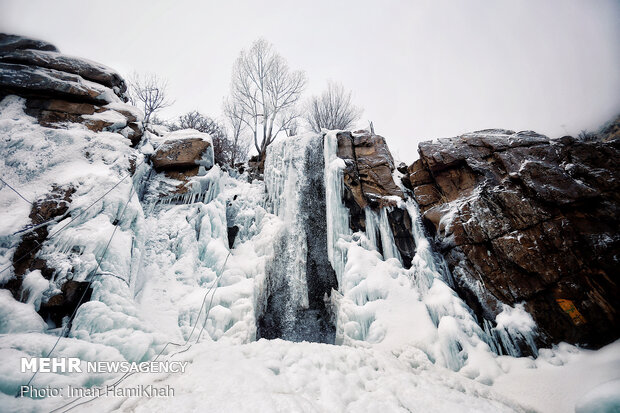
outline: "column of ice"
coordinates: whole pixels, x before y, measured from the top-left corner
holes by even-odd
[[[274,264],[284,267],[277,268],[275,272],[287,278],[281,282],[287,282],[290,290],[290,302],[297,307],[308,308],[308,295],[306,281],[306,233],[300,214],[300,188],[304,183],[305,177],[298,171],[303,171],[306,153],[306,146],[310,144],[312,139],[307,136],[296,136],[295,140],[285,139],[276,142],[270,146],[265,164],[265,173],[264,177],[267,194],[266,206],[285,223],[281,243],[283,245],[282,256],[274,258]]]
[[[377,234],[378,230],[377,226],[378,222],[378,219],[375,212],[371,208],[367,206],[364,210],[365,214],[365,218],[366,228],[365,233],[370,242],[371,247],[378,250],[377,245]]]
[[[413,200],[408,199],[406,203],[406,207],[411,219],[412,227],[412,233],[416,247],[416,253],[412,265],[416,270],[416,284],[419,289],[424,292],[428,290],[436,277],[449,285],[452,285],[451,278],[445,262],[435,255],[427,238],[423,229],[418,206]]]
[[[365,214],[366,233],[371,245],[376,250],[380,239],[384,259],[396,258],[402,263],[402,259],[396,245],[387,214],[387,207],[381,208],[379,212],[377,213],[367,206],[364,210]]]
[[[387,212],[387,208],[380,208],[379,217],[379,221],[378,225],[382,244],[383,252],[384,259],[396,258],[398,260],[402,263],[402,260],[399,252],[396,246],[391,227],[388,219]]]
[[[344,273],[346,261],[346,249],[338,244],[339,238],[349,236],[351,232],[349,225],[349,212],[342,202],[343,184],[343,170],[346,166],[344,160],[337,156],[337,132],[331,131],[324,136],[325,183],[326,197],[327,234],[328,254],[329,260],[337,276],[338,281],[338,285],[342,285],[342,278]]]

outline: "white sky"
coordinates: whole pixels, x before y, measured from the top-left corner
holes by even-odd
[[[499,127],[516,130],[532,129],[552,137],[578,133],[583,129],[594,130],[620,111],[620,2],[616,0],[584,1],[578,0],[366,1],[197,1],[46,1],[0,0],[0,31],[29,35],[53,42],[63,53],[81,56],[103,63],[128,76],[133,70],[156,73],[169,80],[169,93],[177,102],[161,115],[168,119],[193,109],[219,118],[223,98],[228,92],[232,65],[239,52],[261,36],[272,42],[293,68],[306,70],[309,81],[307,95],[320,92],[331,78],[354,92],[354,101],[365,109],[362,126],[372,119],[376,132],[386,137],[396,158],[409,162],[417,158],[417,142],[454,135],[479,129]]]

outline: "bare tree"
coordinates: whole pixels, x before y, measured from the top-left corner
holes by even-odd
[[[166,107],[170,106],[175,102],[167,97],[167,81],[154,74],[139,74],[134,72],[129,81],[130,101],[134,106],[141,107],[144,111],[145,116],[144,121],[145,125],[149,124],[154,114],[158,111]]]
[[[243,138],[243,132],[246,127],[246,125],[243,120],[243,112],[241,109],[240,105],[236,104],[230,100],[226,100],[224,104],[224,112],[230,127],[229,139],[231,144],[231,157],[230,162],[231,166],[240,161],[244,161],[247,157],[249,150],[249,142]]]
[[[361,117],[362,109],[352,105],[351,92],[346,92],[343,86],[338,83],[328,82],[328,88],[319,96],[313,96],[310,100],[306,115],[306,119],[310,125],[311,129],[316,132],[320,132],[322,128],[329,129],[349,129]]]
[[[293,119],[299,116],[293,111],[306,84],[305,74],[301,71],[291,71],[286,62],[273,48],[271,44],[261,38],[253,43],[249,50],[242,51],[234,66],[231,87],[231,101],[240,111],[239,118],[252,132],[255,147],[262,159],[265,155],[266,148],[272,143],[279,133],[285,130]]]

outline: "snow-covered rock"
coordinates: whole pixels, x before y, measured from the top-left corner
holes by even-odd
[[[428,230],[435,238],[454,275],[459,293],[482,320],[486,319],[493,325],[506,304],[512,307],[521,303],[533,317],[539,332],[539,345],[566,341],[596,348],[620,337],[618,271],[620,252],[620,237],[617,230],[620,226],[620,153],[617,139],[582,141],[569,137],[552,140],[530,131],[518,132],[494,129],[475,132],[452,138],[420,143],[420,159],[409,167],[402,183],[414,191],[415,199],[421,207]]]
[[[79,123],[94,131],[121,131],[136,146],[142,134],[142,115],[129,105],[125,104],[128,99],[126,94],[127,88],[123,79],[113,70],[103,65],[81,58],[61,54],[52,46],[37,40],[4,34],[0,34],[0,98],[12,94],[27,98],[26,106],[28,114],[37,117],[41,124],[52,127],[65,127],[70,123]]]

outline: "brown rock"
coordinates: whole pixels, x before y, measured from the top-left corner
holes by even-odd
[[[82,115],[91,115],[100,109],[99,107],[88,103],[72,102],[64,100],[52,99],[45,100],[39,99],[28,99],[26,102],[26,108],[28,109],[61,112],[69,114]]]
[[[405,266],[409,267],[415,252],[415,245],[411,232],[411,220],[406,210],[398,208],[395,198],[404,199],[402,191],[394,182],[392,174],[395,168],[392,156],[383,137],[364,131],[359,131],[354,133],[346,132],[337,133],[338,156],[344,160],[346,165],[343,172],[344,190],[344,204],[349,209],[350,217],[350,226],[353,231],[364,231],[366,226],[365,219],[365,208],[370,207],[376,210],[388,207],[388,216],[395,242]]]
[[[414,188],[414,196],[417,203],[421,206],[425,206],[433,204],[437,202],[441,199],[441,196],[434,185],[426,184]]]
[[[131,147],[136,147],[139,143],[141,141],[143,134],[143,130],[137,123],[133,122],[127,125],[127,128],[129,128],[130,132],[128,132],[127,136],[130,140],[132,144]]]
[[[408,178],[410,182],[411,187],[415,187],[420,185],[432,183],[433,179],[429,171],[425,167],[420,158],[407,168]]]
[[[169,140],[160,145],[151,159],[153,163],[154,168],[159,171],[168,170],[186,170],[195,168],[203,158],[203,154],[209,149],[211,143],[201,138],[184,138],[186,139]]]

